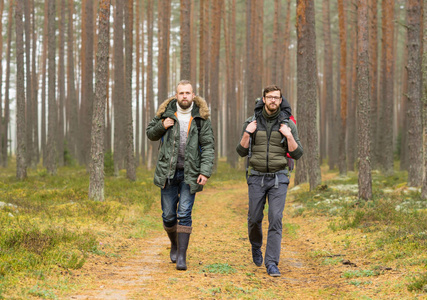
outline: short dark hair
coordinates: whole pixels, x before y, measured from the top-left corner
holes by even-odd
[[[280,97],[282,97],[282,93],[280,88],[278,86],[274,85],[270,85],[266,87],[265,87],[263,92],[263,96],[264,98],[266,94],[271,92],[274,91],[279,91],[280,93]]]
[[[181,82],[180,80],[176,86],[176,92],[178,87],[180,85],[191,85],[193,87],[191,82],[188,80],[181,80]]]

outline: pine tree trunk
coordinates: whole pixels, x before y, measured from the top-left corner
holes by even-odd
[[[213,3],[212,12],[213,19],[212,20],[212,36],[210,50],[211,48],[210,78],[210,91],[208,99],[211,109],[211,114],[212,126],[214,134],[214,139],[218,145],[218,132],[219,110],[219,69],[220,43],[221,21],[221,9],[223,0],[218,0]],[[215,161],[217,161],[218,155],[218,151],[215,151]]]
[[[141,118],[141,154],[142,164],[145,165],[146,163],[146,141],[145,130],[147,123],[147,117],[146,110],[147,112],[147,107],[145,99],[145,82],[144,78],[145,72],[145,45],[144,38],[142,38],[141,41],[141,90],[141,107],[142,111]],[[141,28],[141,33],[144,33],[144,8],[142,5],[141,10],[141,22],[140,20]]]
[[[124,113],[125,115],[124,105],[125,105],[123,96],[125,91],[124,81],[123,44],[123,24],[124,20],[123,15],[124,9],[123,5],[124,5],[123,1],[117,1],[115,9],[114,28],[114,89],[113,93],[114,117],[114,175],[118,176],[120,170],[124,167],[125,150],[124,137],[125,139]]]
[[[135,41],[136,61],[135,65],[136,77],[135,85],[136,85],[136,106],[135,129],[135,163],[137,168],[140,163],[140,38],[141,34],[140,27],[140,0],[136,0],[135,9],[135,28],[136,26],[135,35]]]
[[[147,67],[146,100],[146,120],[150,120],[154,117],[155,113],[154,107],[153,82],[153,22],[153,12],[154,0],[148,0],[147,7]],[[154,162],[153,151],[154,146],[152,142],[148,144],[147,163],[147,169],[151,170]]]
[[[28,1],[24,1],[24,13],[25,19],[24,23],[25,33],[25,63],[26,85],[26,115],[25,119],[26,131],[26,160],[27,166],[35,167],[34,162],[33,155],[33,123],[32,118],[34,106],[35,106],[32,99],[32,90],[31,67],[31,12],[30,1],[26,0]]]
[[[408,47],[408,63],[407,67],[408,77],[407,110],[408,124],[409,129],[407,133],[408,143],[408,160],[409,164],[408,175],[408,186],[421,186],[423,178],[423,148],[422,132],[423,128],[422,119],[422,72],[421,68],[422,64],[422,43],[421,39],[422,9],[422,0],[408,0],[408,12],[407,16],[408,24],[407,30],[408,38],[407,49]]]
[[[4,120],[3,115],[3,105],[2,92],[3,84],[2,86],[3,80],[3,40],[0,40],[0,54],[1,52],[0,59],[0,165],[3,165],[3,160],[8,158],[7,157],[3,158],[3,137],[2,139],[3,133],[3,124]],[[4,1],[0,0],[0,15],[3,16],[4,6]],[[1,21],[0,24],[0,32],[3,32],[3,25]]]
[[[356,118],[357,108],[357,90],[356,86],[357,70],[357,32],[356,28],[357,24],[357,20],[354,21],[352,28],[352,42],[350,47],[350,51],[351,67],[349,71],[348,82],[349,82],[348,89],[348,108],[347,113],[348,117],[347,136],[347,167],[350,172],[355,170],[354,165],[355,167],[357,148],[357,135],[356,130],[357,124]]]
[[[191,64],[192,63],[191,58],[191,44],[192,46],[191,40],[190,21],[191,21],[190,17],[191,13],[191,0],[180,0],[181,5],[180,6],[180,42],[181,54],[180,59],[181,63],[180,70],[180,79],[185,79],[190,80],[192,67]]]
[[[55,175],[57,171],[57,147],[56,143],[57,135],[57,116],[56,93],[55,87],[56,83],[56,63],[55,59],[56,57],[55,18],[56,15],[55,0],[48,0],[48,75],[48,129],[47,156],[46,168],[50,175]]]
[[[3,133],[2,136],[3,137],[2,142],[3,147],[2,148],[2,155],[3,157],[2,166],[6,167],[8,163],[8,152],[7,154],[8,146],[8,142],[10,115],[10,104],[9,93],[10,83],[11,49],[13,18],[14,5],[15,1],[10,1],[9,4],[8,20],[7,37],[7,42],[6,65],[6,71],[5,94],[4,119]]]
[[[126,164],[127,178],[132,181],[136,180],[135,160],[134,145],[132,106],[132,64],[133,42],[133,0],[127,0],[127,4],[125,10],[125,29],[125,41],[126,39],[125,56],[126,59],[125,64],[125,95],[126,123]]]
[[[306,99],[307,109],[307,144],[306,149],[308,173],[309,177],[310,190],[314,190],[321,182],[320,165],[320,156],[318,142],[318,112],[317,77],[316,43],[315,24],[315,13],[314,0],[307,0],[306,16],[307,20],[307,64],[306,62],[307,70],[307,89],[306,93],[307,97]]]
[[[357,78],[358,119],[359,120],[358,139],[358,168],[359,172],[358,176],[359,194],[358,192],[359,199],[368,200],[372,198],[372,182],[370,158],[371,157],[370,142],[370,121],[371,117],[370,108],[370,95],[369,68],[369,34],[368,11],[368,0],[358,0],[357,5],[357,26],[358,30],[357,41],[358,46],[357,51],[358,59]]]
[[[83,15],[84,21],[82,24],[82,64],[81,91],[80,132],[81,137],[80,141],[80,156],[81,162],[87,166],[89,165],[90,157],[91,126],[92,122],[91,122],[93,106],[93,69],[94,57],[93,53],[94,49],[94,37],[93,10],[94,12],[93,4],[93,0],[84,0],[82,4],[84,11]]]
[[[100,0],[99,15],[99,27],[98,46],[97,59],[96,82],[96,90],[93,113],[91,139],[91,156],[90,173],[89,198],[95,200],[100,201],[104,201],[104,152],[105,118],[105,100],[107,97],[107,85],[109,69],[109,29],[110,7],[110,0]]]
[[[422,66],[423,90],[423,134],[424,166],[424,171],[423,182],[421,190],[421,195],[422,199],[427,199],[427,3],[425,0],[423,9],[424,15],[423,26],[422,30],[423,34],[423,62]]]
[[[388,0],[382,0],[382,12],[384,17],[382,19],[382,71],[381,94],[381,103],[378,109],[381,113],[379,125],[380,131],[379,139],[381,155],[380,162],[382,168],[387,175],[393,174],[393,135],[394,95],[394,83],[393,79],[394,59],[393,43],[394,37],[394,26],[393,22],[394,16],[394,1]]]
[[[333,51],[331,38],[330,9],[329,0],[323,0],[322,10],[323,14],[323,29],[324,51],[324,74],[323,78],[324,86],[324,93],[325,101],[322,102],[326,104],[326,112],[324,117],[326,122],[326,126],[327,136],[324,137],[326,141],[327,145],[327,152],[329,168],[331,170],[335,167],[333,163],[332,164],[334,155],[333,150],[335,146],[333,143],[333,138],[337,133],[333,120],[334,120],[334,106],[333,83]]]
[[[346,41],[347,37],[346,30],[346,22],[344,6],[344,0],[338,0],[339,27],[340,50],[341,54],[340,59],[340,90],[341,112],[341,129],[339,141],[339,161],[338,163],[340,174],[344,176],[347,172],[346,144],[347,114],[347,56]]]
[[[379,146],[378,113],[379,115],[378,104],[378,39],[377,0],[369,0],[369,43],[370,69],[369,67],[371,82],[370,81],[371,88],[370,86],[371,125],[371,129],[370,136],[372,151],[371,160],[372,164],[371,165],[373,169],[378,165],[379,161],[380,151]]]
[[[16,25],[16,63],[17,67],[16,76],[16,125],[17,131],[16,136],[17,140],[16,161],[17,166],[16,169],[16,173],[17,179],[22,180],[27,177],[26,144],[25,96],[24,60],[23,22],[24,0],[17,0],[16,3],[15,17]]]
[[[297,109],[298,131],[301,143],[305,148],[307,144],[308,126],[306,121],[307,117],[305,101],[307,100],[307,58],[308,52],[307,54],[308,41],[306,15],[306,0],[297,0],[297,25],[296,23],[297,31],[297,105]],[[303,155],[296,163],[296,171],[294,184],[297,185],[308,181],[308,160],[306,155]]]
[[[32,6],[31,4],[32,12],[32,30],[33,34],[32,49],[32,76],[31,74],[32,82],[32,97],[34,105],[33,113],[32,117],[33,123],[33,153],[34,163],[35,167],[39,162],[40,160],[39,147],[39,128],[38,130],[39,125],[38,118],[39,120],[38,105],[38,88],[39,76],[36,72],[36,60],[38,59],[36,54],[37,52],[37,38],[36,25],[35,4],[35,0],[32,0]]]
[[[73,13],[74,9],[73,6],[74,0],[68,0],[68,28],[67,51],[67,71],[67,96],[69,104],[69,129],[68,148],[72,157],[77,158],[77,153],[78,133],[78,114],[77,97],[75,83],[74,55],[73,51],[74,47]]]
[[[48,41],[48,0],[45,0],[44,7],[44,17],[43,40],[42,65],[42,81],[41,104],[41,145],[43,165],[46,167],[47,161],[47,134],[46,111],[46,97],[47,99],[46,90],[46,77],[47,63]]]
[[[65,0],[61,0],[60,5],[59,31],[59,39],[58,76],[58,102],[59,106],[58,115],[58,134],[57,138],[58,152],[58,166],[64,166],[64,136],[65,124],[64,115],[65,93],[65,17],[66,7]]]
[[[159,28],[158,33],[159,45],[158,68],[158,105],[160,105],[164,100],[168,98],[168,64],[169,60],[170,32],[170,24],[171,2],[168,0],[159,0],[158,5],[158,26]]]
[[[283,40],[284,40],[283,47],[284,68],[283,73],[283,85],[282,92],[285,97],[289,101],[291,101],[291,72],[290,61],[291,63],[289,47],[290,43],[290,35],[291,19],[290,15],[291,9],[291,0],[287,0],[287,8],[285,28],[285,32]]]

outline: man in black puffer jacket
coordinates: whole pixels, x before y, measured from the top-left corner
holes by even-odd
[[[262,101],[256,103],[254,116],[247,119],[243,127],[242,137],[236,149],[240,157],[248,156],[249,163],[247,180],[249,197],[248,226],[249,239],[252,247],[253,262],[258,266],[262,266],[263,258],[261,248],[263,239],[262,230],[263,211],[268,195],[269,212],[268,210],[269,227],[264,261],[269,275],[275,277],[281,275],[278,267],[280,256],[282,233],[282,220],[289,180],[288,162],[286,156],[288,152],[292,159],[299,159],[303,154],[303,149],[299,140],[296,125],[288,120],[291,114],[289,105],[285,106],[280,88],[271,84],[264,89]]]

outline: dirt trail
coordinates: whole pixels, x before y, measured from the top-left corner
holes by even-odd
[[[268,276],[264,267],[256,267],[252,262],[246,227],[247,209],[247,185],[226,185],[220,188],[210,188],[196,196],[196,201],[193,212],[193,234],[191,235],[187,261],[188,271],[177,271],[169,259],[169,243],[165,232],[152,232],[147,238],[135,240],[122,250],[119,258],[103,258],[95,257],[88,262],[80,272],[92,279],[92,289],[84,290],[66,299],[231,299],[355,299],[355,288],[347,283],[341,276],[342,272],[350,266],[338,265],[321,265],[308,255],[313,250],[328,249],[329,245],[323,240],[318,231],[321,220],[298,218],[291,218],[286,214],[292,210],[292,197],[289,197],[285,208],[284,222],[297,229],[295,234],[289,234],[284,225],[281,260],[279,266],[283,277],[273,278]],[[211,269],[213,264],[217,265],[226,274],[216,273]],[[267,215],[264,220],[264,233],[266,233]]]

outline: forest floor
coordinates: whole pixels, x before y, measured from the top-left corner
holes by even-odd
[[[193,214],[193,232],[190,239],[187,260],[188,271],[177,271],[169,258],[170,243],[165,232],[159,229],[161,225],[155,226],[142,238],[129,238],[116,248],[115,255],[91,255],[82,268],[73,272],[72,276],[84,284],[84,288],[65,296],[64,299],[415,299],[427,299],[420,295],[416,296],[402,287],[405,276],[405,270],[384,266],[380,276],[363,277],[352,280],[342,275],[349,271],[371,268],[376,263],[369,258],[359,255],[357,244],[347,245],[338,237],[345,234],[328,230],[328,218],[320,216],[311,217],[297,216],[292,212],[299,207],[293,198],[294,191],[290,188],[284,213],[282,248],[279,268],[283,276],[273,278],[268,275],[264,266],[258,267],[253,264],[247,233],[247,184],[225,183],[221,186],[208,187],[204,192],[197,194]],[[158,200],[149,213],[161,224],[161,212]],[[319,256],[329,260],[340,263],[320,263]],[[264,233],[267,233],[267,215],[264,219]],[[264,239],[263,253],[266,248]],[[100,242],[108,244],[108,240]]]

